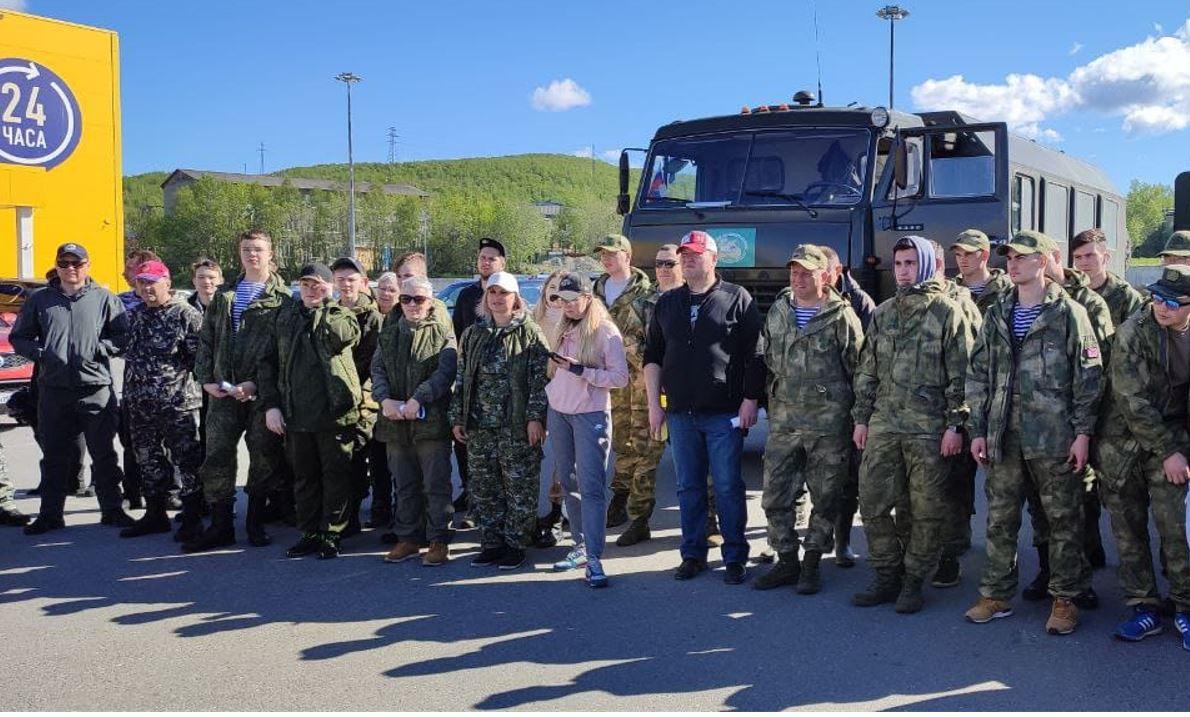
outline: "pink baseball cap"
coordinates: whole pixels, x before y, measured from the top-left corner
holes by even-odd
[[[698,230],[694,230],[686,234],[681,238],[678,250],[678,254],[684,251],[700,254],[707,252],[717,253],[717,245],[713,237],[704,231]]]
[[[155,282],[163,278],[170,278],[171,274],[169,268],[164,262],[157,260],[151,260],[142,263],[137,267],[135,277],[146,281]]]

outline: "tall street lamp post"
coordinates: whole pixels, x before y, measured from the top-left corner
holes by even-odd
[[[877,17],[889,21],[890,35],[889,80],[889,110],[894,108],[894,63],[895,29],[896,21],[901,20],[909,16],[909,11],[897,5],[887,5],[876,12]]]
[[[343,72],[335,76],[335,79],[345,84],[347,89],[347,128],[349,172],[348,245],[347,254],[352,258],[356,258],[356,225],[354,169],[352,135],[352,117],[351,88],[352,84],[361,81],[361,77],[349,72]]]

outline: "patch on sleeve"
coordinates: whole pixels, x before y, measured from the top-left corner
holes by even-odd
[[[1083,350],[1083,354],[1084,358],[1089,360],[1101,358],[1100,350],[1098,345],[1093,343],[1086,346]]]

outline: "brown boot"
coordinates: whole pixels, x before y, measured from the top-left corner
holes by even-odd
[[[420,545],[411,541],[401,541],[394,546],[384,558],[384,562],[391,563],[398,563],[418,556],[420,552]]]
[[[1079,610],[1071,600],[1063,598],[1055,598],[1052,605],[1051,614],[1046,623],[1046,632],[1052,635],[1065,635],[1073,633],[1077,627]]]
[[[430,567],[440,566],[446,563],[449,558],[449,552],[447,544],[435,541],[430,543],[429,547],[422,559],[422,565]]]

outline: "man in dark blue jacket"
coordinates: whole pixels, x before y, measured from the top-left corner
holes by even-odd
[[[47,287],[34,293],[25,303],[9,337],[15,351],[38,364],[38,409],[45,459],[40,511],[36,520],[24,528],[27,534],[36,535],[64,527],[63,512],[67,488],[77,454],[77,438],[82,433],[92,460],[93,480],[101,509],[101,524],[126,527],[134,521],[122,510],[120,486],[122,475],[114,446],[119,420],[109,361],[125,347],[128,331],[127,317],[119,297],[89,279],[89,256],[83,245],[68,242],[59,247],[56,256],[57,276]]]

